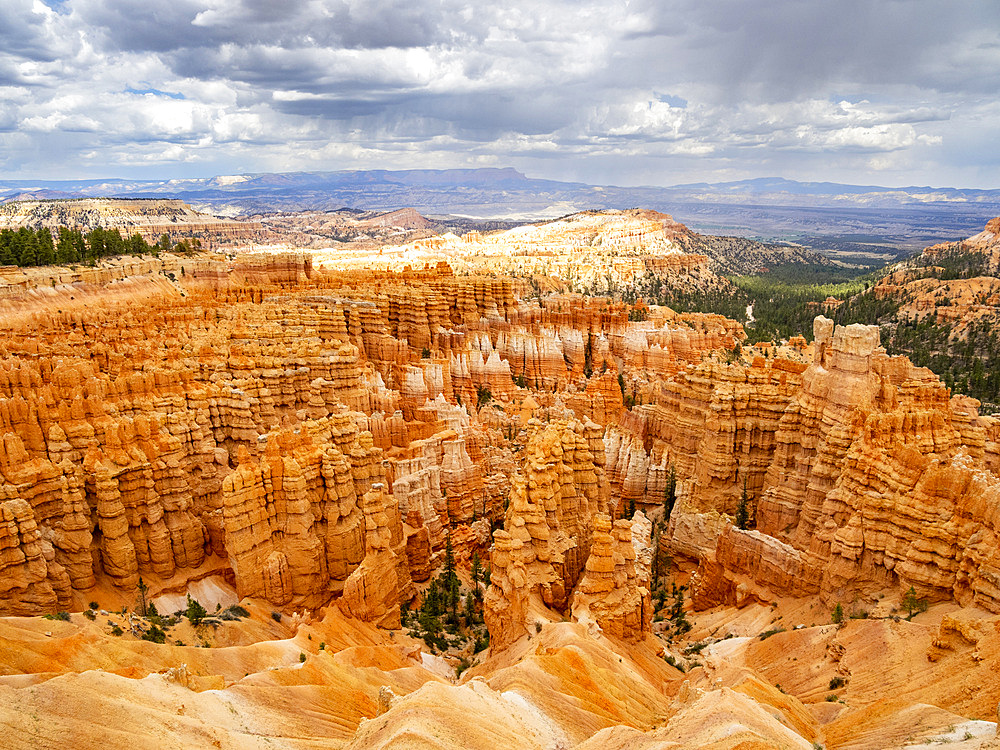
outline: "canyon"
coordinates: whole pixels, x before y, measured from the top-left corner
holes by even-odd
[[[643,277],[684,289],[727,288],[711,247],[665,213],[607,210],[499,231],[406,238],[405,244],[346,243],[335,249],[105,259],[88,268],[5,269],[0,280],[0,724],[9,747],[102,746],[110,739],[137,747],[452,748],[743,748],[996,747],[1000,654],[1000,421],[926,370],[885,352],[877,325],[839,325],[818,315],[810,337],[750,346],[740,323],[709,313],[682,313],[619,294]],[[428,231],[412,214],[382,221]]]

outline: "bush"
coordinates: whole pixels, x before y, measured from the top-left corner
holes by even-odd
[[[683,672],[685,671],[683,664],[677,661],[672,655],[668,654],[664,654],[664,660],[671,666]]]
[[[844,620],[844,614],[842,605],[839,602],[834,609],[831,618],[831,622],[835,624],[841,624]]]
[[[477,402],[476,406],[479,410],[486,404],[492,400],[492,393],[488,386],[477,386],[476,390]]]
[[[96,601],[91,601],[88,606],[91,610],[95,610],[95,611],[99,609],[99,603]]]
[[[280,612],[276,611],[272,611],[271,616],[272,619],[276,622],[281,622],[282,616]]]
[[[837,690],[845,685],[845,681],[841,676],[836,676],[830,680],[829,685],[829,690]]]
[[[94,621],[96,618],[96,613],[91,609],[83,611],[83,615],[89,620]]]
[[[119,636],[123,635],[123,631],[118,625],[114,625],[111,631],[111,635]]]
[[[762,641],[778,633],[785,632],[785,628],[780,627],[776,628],[770,629],[760,634],[759,639]]]
[[[299,662],[301,663],[305,663],[307,657],[306,657],[305,653],[301,652],[300,653],[299,658]]]
[[[162,644],[166,642],[166,634],[161,628],[154,624],[140,637],[144,640]]]
[[[203,619],[207,616],[207,612],[203,606],[189,595],[187,597],[187,608],[185,613],[192,625],[196,626],[200,624]]]
[[[476,637],[473,652],[478,653],[489,647],[489,632],[484,630],[481,636]]]
[[[232,605],[223,610],[219,615],[220,619],[229,621],[232,620],[238,620],[242,618],[249,617],[250,614],[248,610],[238,605]]]

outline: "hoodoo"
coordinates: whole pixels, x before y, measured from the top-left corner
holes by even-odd
[[[1000,668],[1000,421],[908,358],[887,354],[879,326],[815,318],[810,336],[750,344],[750,327],[710,312],[680,313],[657,301],[665,288],[715,296],[733,288],[695,248],[702,240],[662,213],[601,210],[497,232],[423,238],[371,251],[372,238],[331,251],[104,259],[89,268],[6,269],[0,297],[0,719],[13,747],[47,746],[68,735],[82,748],[106,745],[106,716],[120,717],[120,739],[138,747],[256,747],[264,740],[291,747],[485,747],[590,748],[887,747],[957,735],[967,748],[991,746]]]

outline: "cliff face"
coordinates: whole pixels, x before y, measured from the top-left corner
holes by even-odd
[[[630,324],[626,305],[575,295],[525,303],[510,278],[457,276],[445,265],[402,272],[327,272],[301,254],[244,254],[231,261],[215,256],[109,260],[96,269],[35,269],[18,276],[12,270],[0,313],[0,422],[5,458],[0,463],[6,517],[0,612],[50,611],[78,604],[92,586],[110,584],[128,598],[140,579],[170,587],[211,570],[224,571],[241,595],[265,598],[278,607],[315,607],[341,594],[368,554],[363,498],[379,483],[400,519],[391,554],[408,568],[397,589],[405,596],[409,580],[426,581],[440,560],[447,528],[453,529],[459,559],[490,556],[487,526],[503,517],[507,498],[528,517],[538,505],[556,526],[546,599],[563,608],[586,563],[592,516],[611,509],[605,462],[604,426],[625,412],[620,372],[647,360],[635,351],[639,340],[670,351],[657,367],[672,373],[739,332],[718,322],[700,326],[666,316]],[[538,411],[576,425],[556,434],[529,419]],[[518,450],[544,433],[527,464]],[[377,621],[391,610],[358,604]],[[357,602],[371,600],[352,584]]]
[[[746,476],[750,493],[759,494],[774,450],[779,423],[794,394],[801,388],[804,363],[756,356],[751,363],[726,363],[713,358],[689,368],[672,379],[657,384],[653,392],[654,402],[634,408],[619,424],[610,426],[605,441],[609,480],[622,497],[650,508],[662,504],[666,478],[672,466],[677,475],[689,482],[687,501],[690,506],[702,510],[714,508],[734,515]]]
[[[879,346],[877,327],[837,327],[823,317],[816,319],[812,364],[807,367],[780,360],[755,360],[751,366],[704,363],[663,387],[655,405],[646,406],[608,436],[609,477],[624,495],[656,503],[664,465],[673,464],[682,482],[679,500],[668,528],[674,549],[701,562],[693,595],[703,607],[755,592],[757,596],[818,594],[830,602],[868,596],[885,589],[915,590],[931,600],[950,599],[1000,612],[996,574],[997,515],[990,510],[998,497],[996,419],[978,416],[974,400],[950,395],[933,374],[900,358],[889,358]],[[735,517],[745,482],[752,530],[745,531],[716,520],[719,512]]]
[[[613,636],[637,639],[648,633],[652,613],[649,604],[650,525],[646,521],[633,544],[632,521],[616,521],[612,532],[608,487],[601,454],[592,452],[599,435],[594,424],[555,422],[545,425],[534,419],[528,425],[529,435],[523,472],[514,481],[503,529],[494,533],[492,584],[486,595],[484,611],[493,649],[501,650],[528,633],[532,599],[555,611],[571,610],[574,619],[596,623]]]
[[[118,229],[125,237],[138,233],[149,241],[154,241],[164,234],[168,234],[174,242],[185,237],[204,238],[205,245],[262,239],[262,226],[258,222],[224,219],[196,211],[189,205],[179,200],[163,199],[134,199],[88,198],[79,200],[15,201],[0,205],[0,228],[41,227],[57,228],[61,226],[78,227],[87,230],[95,228]]]

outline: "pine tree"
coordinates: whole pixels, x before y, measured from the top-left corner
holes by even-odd
[[[3,229],[0,233],[0,265],[17,265],[18,259],[13,249],[14,237],[14,232],[9,229]]]
[[[80,259],[73,241],[72,233],[65,227],[59,227],[58,240],[56,246],[56,263],[71,263]]]
[[[747,487],[747,481],[748,477],[745,474],[744,479],[742,495],[736,514],[736,527],[746,530],[749,526],[749,501]]]
[[[677,479],[675,465],[671,463],[666,477],[663,508],[664,508],[664,522],[668,522],[676,500],[676,491]]]
[[[451,540],[451,535],[449,530],[446,541],[446,545],[444,567],[444,580],[446,601],[450,610],[452,615],[456,615],[459,598],[460,582],[456,571],[456,567]]]
[[[148,587],[144,582],[140,575],[137,586],[138,594],[138,609],[141,616],[147,616],[147,597]]]
[[[910,620],[917,613],[926,611],[928,607],[926,599],[922,599],[918,597],[914,587],[915,586],[911,586],[904,596],[901,603],[903,608],[907,610],[908,614],[907,619]]]
[[[483,571],[480,558],[478,551],[474,551],[471,562],[471,575],[473,583],[478,591],[478,584],[482,577]]]
[[[197,626],[207,616],[207,612],[202,605],[188,594],[187,597],[187,602],[186,615],[191,623],[193,625]]]
[[[52,265],[56,261],[56,256],[54,244],[51,232],[48,228],[42,227],[37,230],[37,246],[38,248],[36,260],[39,265]]]

